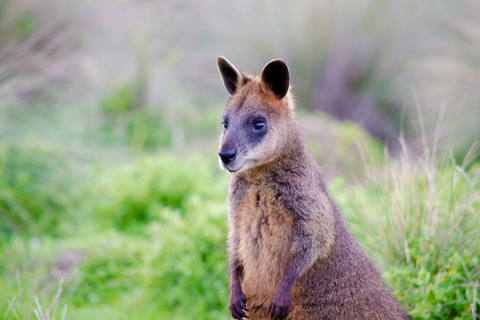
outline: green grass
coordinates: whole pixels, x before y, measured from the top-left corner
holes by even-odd
[[[0,286],[9,290],[2,290],[0,297],[0,315],[8,309],[6,301],[20,294],[15,274],[19,270],[23,288],[33,284],[38,276],[37,295],[46,304],[60,278],[70,278],[58,303],[68,305],[68,315],[70,319],[98,318],[126,319],[142,317],[160,319],[224,318],[228,296],[226,265],[226,176],[215,167],[206,163],[204,158],[195,155],[184,161],[170,154],[152,156],[143,156],[133,162],[113,167],[101,166],[91,169],[89,174],[79,181],[84,190],[80,192],[83,202],[73,211],[67,206],[62,207],[65,213],[72,212],[63,216],[63,228],[55,230],[56,221],[48,232],[33,238],[29,229],[12,233],[0,242],[0,252],[3,258],[0,263]],[[10,313],[9,319],[14,319],[14,314]]]
[[[478,284],[480,280],[480,168],[478,164],[460,166],[455,164],[453,160],[444,159],[436,164],[433,153],[414,160],[412,154],[405,154],[401,161],[391,161],[379,169],[374,167],[368,176],[368,180],[358,185],[351,185],[340,179],[333,182],[332,189],[352,228],[357,237],[369,254],[384,272],[384,277],[414,319],[472,319],[475,310],[480,310]]]
[[[7,301],[13,301],[12,306],[23,319],[28,319],[28,308],[38,307],[35,298],[44,311],[54,302],[56,317],[60,319],[66,304],[68,319],[100,318],[105,319],[230,319],[226,304],[228,299],[226,241],[227,226],[226,203],[227,175],[219,170],[212,159],[197,155],[182,159],[170,153],[152,155],[146,154],[117,165],[92,164],[85,175],[76,180],[81,201],[60,203],[62,215],[54,214],[56,220],[41,234],[35,234],[29,228],[12,231],[0,241],[0,286],[5,289],[0,292],[0,314],[8,313],[5,319],[15,319]],[[478,219],[480,179],[479,166],[474,164],[462,168],[450,162],[428,165],[423,161],[405,160],[401,161],[389,160],[382,168],[372,167],[368,178],[354,183],[338,178],[330,183],[333,193],[361,244],[383,273],[384,278],[413,319],[472,319],[472,306],[478,310],[480,228]],[[36,162],[18,161],[28,176],[36,176]],[[27,179],[33,188],[48,189],[43,180]],[[61,296],[55,297],[61,279],[63,279]],[[17,299],[22,291],[24,298],[21,306]],[[18,284],[17,269],[20,275],[21,289]],[[42,194],[48,204],[48,192]],[[55,165],[59,172],[63,170],[61,165]],[[73,202],[79,206],[70,208]]]
[[[75,194],[78,190],[73,182],[75,178],[71,171],[72,165],[65,156],[54,150],[39,146],[0,144],[0,237],[8,237],[17,232],[22,232],[37,236],[46,233],[54,234],[58,230],[54,226],[59,224],[64,218],[66,208],[78,206],[78,199]]]

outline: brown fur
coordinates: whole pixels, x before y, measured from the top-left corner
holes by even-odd
[[[229,210],[229,256],[230,294],[229,307],[234,318],[267,319],[273,318],[300,319],[406,319],[405,314],[391,296],[376,270],[352,235],[336,205],[328,193],[322,174],[306,147],[291,95],[275,89],[276,83],[265,80],[272,79],[271,72],[277,77],[276,66],[271,67],[267,64],[261,78],[243,74],[237,70],[225,59],[219,58],[219,68],[227,88],[232,95],[225,110],[225,118],[229,120],[228,127],[221,136],[220,149],[235,148],[237,155],[230,164],[221,163],[223,168],[235,172],[231,175],[228,198]],[[253,115],[264,116],[268,131],[258,143],[255,138],[246,138],[244,123]]]

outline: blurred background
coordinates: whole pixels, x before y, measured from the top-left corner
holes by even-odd
[[[475,319],[480,311],[478,300],[480,229],[479,215],[480,61],[480,4],[476,1],[356,1],[256,1],[112,0],[100,1],[54,0],[0,0],[0,288],[0,314],[5,319],[139,319],[229,319],[226,265],[226,206],[227,174],[217,169],[217,146],[224,106],[228,97],[216,68],[216,56],[223,55],[242,71],[258,75],[268,60],[281,57],[290,68],[293,90],[310,149],[330,181],[331,190],[363,246],[375,262],[398,299],[414,319]]]

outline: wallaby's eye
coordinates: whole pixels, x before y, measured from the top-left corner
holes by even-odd
[[[224,127],[224,129],[227,129],[228,126],[227,121],[225,121],[221,123]]]
[[[256,130],[262,130],[265,126],[265,121],[261,120],[259,120],[254,122],[253,127]]]

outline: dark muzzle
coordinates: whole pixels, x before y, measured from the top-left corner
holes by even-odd
[[[230,149],[226,150],[220,150],[218,154],[220,157],[223,163],[226,165],[235,160],[236,156],[236,150],[234,149]]]

